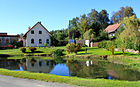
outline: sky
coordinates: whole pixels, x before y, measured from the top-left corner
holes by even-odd
[[[9,34],[17,34],[26,33],[28,29],[28,27],[31,27],[38,22],[40,22],[50,31],[55,30],[66,29],[68,26],[68,21],[77,16],[78,17],[83,14],[87,14],[92,11],[91,10],[91,9],[95,9],[99,12],[103,9],[107,10],[108,14],[109,12],[109,17],[111,17],[113,12],[115,12],[119,10],[121,6],[122,7],[131,6],[139,19],[140,17],[140,0],[0,0],[0,32],[6,32]]]

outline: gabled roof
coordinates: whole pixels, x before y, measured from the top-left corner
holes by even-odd
[[[107,33],[113,32],[117,30],[119,28],[120,24],[112,24],[114,25],[110,25],[103,31],[109,32]]]
[[[27,33],[32,30],[36,25],[37,27],[37,24],[39,24],[48,32],[50,36],[52,36],[50,32],[40,23],[42,22],[37,22],[37,23],[24,34],[23,37],[26,37]]]

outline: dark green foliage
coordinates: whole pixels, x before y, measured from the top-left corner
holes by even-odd
[[[67,30],[62,29],[64,30],[59,30],[51,31],[51,33],[53,36],[51,42],[52,40],[52,45],[57,46],[65,46],[68,42],[68,38],[67,40],[68,36],[68,30],[66,29]]]
[[[10,44],[14,46],[15,48],[15,46],[20,47],[23,45],[21,43],[16,41],[12,41]]]
[[[63,55],[63,51],[65,50],[62,49],[58,49],[53,52],[54,56],[62,56]]]
[[[69,37],[70,39],[79,38],[81,35],[79,30],[72,30],[71,32],[70,30]]]
[[[31,47],[29,48],[32,53],[34,53],[36,49],[35,47]]]
[[[26,48],[24,47],[20,48],[20,49],[24,54],[26,52]]]

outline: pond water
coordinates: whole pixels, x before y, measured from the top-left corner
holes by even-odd
[[[73,76],[85,78],[89,78],[96,79],[100,78],[107,79],[113,79],[122,80],[135,81],[140,80],[140,72],[135,71],[128,68],[123,65],[110,63],[106,62],[97,61],[89,60],[85,61],[69,60],[63,60],[62,58],[58,58],[54,60],[42,59],[38,59],[32,58],[28,59],[22,58],[24,59],[10,59],[2,58],[4,59],[0,59],[0,68],[3,68],[11,70],[20,71],[26,71],[42,73],[47,73],[64,76]]]

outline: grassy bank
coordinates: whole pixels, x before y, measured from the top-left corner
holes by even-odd
[[[47,47],[47,48],[42,47],[38,48],[37,46],[37,49],[35,53],[32,53],[27,47],[27,49],[26,53],[23,53],[19,50],[21,49],[12,49],[0,50],[0,54],[6,54],[14,56],[24,56],[28,55],[43,56],[49,54],[50,54],[54,51],[58,49],[66,49],[66,47],[64,46],[62,47],[49,47],[51,48]],[[80,56],[87,55],[85,56],[96,55],[100,56],[105,55],[112,55],[110,51],[100,48],[92,48],[88,47],[84,47],[79,51],[78,50],[77,54],[73,53],[69,54],[65,51],[63,53],[68,56]],[[125,56],[126,57],[135,57],[140,58],[140,55],[138,54],[136,54],[128,53],[126,51]],[[123,53],[121,52],[115,52],[115,55],[113,56],[123,56]],[[87,53],[85,53],[85,48],[87,48]]]
[[[46,47],[48,48],[41,47],[39,48],[38,46],[36,52],[34,53],[31,52],[27,46],[26,50],[27,49],[25,53],[23,53],[20,51],[20,47],[19,49],[10,49],[0,50],[0,54],[6,54],[14,56],[18,56],[31,55],[37,55],[50,54],[57,49],[63,49],[66,47]]]
[[[58,76],[49,74],[37,73],[32,73],[25,71],[12,71],[4,69],[0,69],[0,74],[3,75],[11,76],[20,78],[24,78],[37,80],[49,82],[55,82],[64,83],[68,84],[81,86],[92,87],[139,87],[140,83],[140,81],[123,81],[113,80],[97,79],[87,79],[74,77]]]

